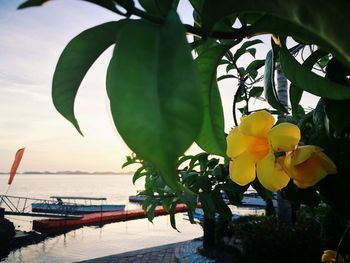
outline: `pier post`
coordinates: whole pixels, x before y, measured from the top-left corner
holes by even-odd
[[[0,220],[4,219],[5,209],[4,208],[0,208]]]
[[[0,246],[7,243],[9,241],[10,241],[15,234],[15,228],[13,223],[8,220],[4,218],[4,214],[5,210],[4,208],[0,208]]]

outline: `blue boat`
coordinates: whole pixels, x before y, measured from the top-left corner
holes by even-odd
[[[122,211],[125,209],[125,205],[115,204],[103,204],[102,201],[106,201],[106,198],[77,197],[71,196],[53,196],[49,198],[55,199],[55,201],[47,202],[33,203],[31,204],[33,212],[39,212],[59,214],[82,214],[102,212]],[[93,204],[92,201],[101,201],[101,204]],[[82,200],[86,203],[77,203],[76,200]],[[66,199],[68,201],[62,201]]]

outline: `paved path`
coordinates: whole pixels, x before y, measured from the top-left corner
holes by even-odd
[[[184,242],[179,242],[181,243],[176,243],[155,247],[128,252],[109,256],[82,261],[78,262],[81,263],[139,263],[174,263],[178,262],[175,255],[175,250]]]

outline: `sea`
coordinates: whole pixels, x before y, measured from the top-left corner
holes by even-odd
[[[183,214],[179,212],[176,216],[177,231],[171,227],[169,216],[163,216],[155,217],[152,223],[146,219],[142,219],[106,224],[101,227],[97,226],[87,226],[56,236],[47,238],[41,242],[16,249],[1,258],[0,262],[9,263],[21,262],[30,263],[50,262],[55,263],[74,262],[156,246],[189,240],[203,236],[203,231],[200,225],[190,223]],[[133,186],[132,181],[132,174],[60,174],[17,174],[9,190],[7,183],[8,175],[1,174],[0,179],[0,194],[4,194],[8,190],[7,196],[18,196],[31,198],[50,199],[50,196],[73,196],[96,197],[107,197],[107,203],[116,204],[125,204],[127,209],[141,209],[140,205],[128,201],[129,195],[136,195],[138,190],[142,190],[143,182],[138,182]],[[32,223],[36,218],[10,215],[5,217],[13,222],[18,230],[32,231]],[[252,213],[252,211],[240,211],[244,213]]]

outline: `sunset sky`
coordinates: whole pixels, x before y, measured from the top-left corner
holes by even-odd
[[[63,0],[50,2],[41,7],[37,7],[20,10],[15,10],[24,0],[0,0],[0,152],[0,172],[8,172],[17,149],[23,147],[27,147],[19,171],[47,171],[70,170],[101,171],[120,171],[126,155],[131,153],[118,134],[114,127],[109,108],[109,104],[105,89],[105,81],[106,71],[112,48],[108,49],[96,62],[86,76],[79,90],[75,107],[76,115],[85,137],[80,136],[73,126],[56,111],[51,100],[51,83],[54,70],[59,56],[66,44],[75,36],[84,30],[107,21],[116,20],[118,16],[107,10],[83,1]],[[232,125],[231,107],[234,83],[223,82],[221,89],[223,103],[226,115],[226,132]],[[184,4],[181,8],[181,20],[190,23],[191,9]],[[263,51],[267,50],[268,46],[263,44]],[[265,52],[258,52],[258,56],[263,56]]]

